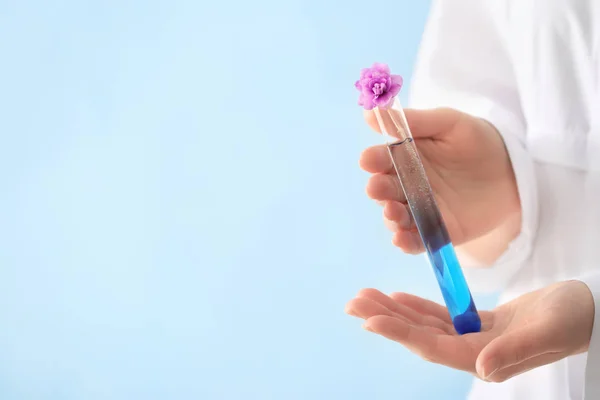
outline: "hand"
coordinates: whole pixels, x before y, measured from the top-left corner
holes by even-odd
[[[483,331],[460,336],[455,333],[446,308],[436,303],[404,293],[396,293],[388,296],[374,289],[364,289],[346,305],[346,313],[366,320],[363,327],[370,331],[402,344],[425,360],[472,373],[484,380],[495,382],[501,382],[534,368],[557,361],[568,356],[587,351],[594,321],[594,304],[593,297],[587,286],[579,281],[565,281],[524,295],[491,311],[480,312]]]
[[[511,163],[502,139],[494,127],[485,121],[452,109],[414,110],[405,109],[406,117],[444,219],[454,244],[459,245],[483,236],[509,220],[516,221],[520,228],[520,203]],[[416,254],[423,251],[423,246],[409,213],[403,193],[385,145],[370,148],[364,151],[360,160],[361,167],[372,174],[367,186],[367,194],[383,205],[386,224],[394,233],[393,243],[408,253]],[[373,130],[380,130],[373,112],[365,112],[365,118]],[[511,237],[506,238],[507,244],[518,232],[518,228]]]

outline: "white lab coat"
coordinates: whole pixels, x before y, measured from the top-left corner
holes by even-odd
[[[488,269],[464,269],[473,291],[502,290],[501,303],[560,280],[578,278],[587,283],[596,299],[596,317],[589,352],[536,369],[499,384],[475,380],[469,399],[529,400],[600,399],[600,52],[600,0],[434,0],[422,43],[412,84],[411,106],[419,108],[449,106],[486,119],[496,126],[504,138],[515,170],[523,212],[521,233],[495,265]]]

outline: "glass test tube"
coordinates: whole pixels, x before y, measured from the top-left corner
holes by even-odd
[[[388,138],[387,147],[414,221],[427,253],[429,261],[432,266],[455,329],[460,334],[479,332],[481,328],[481,321],[445,225],[440,212],[420,158],[402,108],[396,97],[392,106],[386,109],[375,108],[374,111],[382,133]]]

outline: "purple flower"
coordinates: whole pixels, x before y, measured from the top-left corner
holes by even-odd
[[[404,81],[400,75],[392,75],[387,64],[379,63],[374,63],[371,68],[366,68],[361,70],[360,79],[356,81],[355,86],[360,92],[360,96],[357,104],[361,106],[366,110],[370,110],[376,107],[386,108],[392,103],[394,98],[399,92]]]

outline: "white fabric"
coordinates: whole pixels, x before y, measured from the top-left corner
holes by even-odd
[[[495,265],[487,269],[464,269],[473,292],[502,289],[501,303],[557,281],[587,276],[583,279],[594,293],[597,313],[600,312],[600,0],[434,0],[424,36],[412,84],[411,107],[424,108],[444,106],[456,108],[490,121],[502,134],[514,167],[523,209],[521,233]],[[589,352],[531,371],[500,384],[475,381],[469,399],[536,400],[583,399],[600,399],[600,319],[596,320]]]

